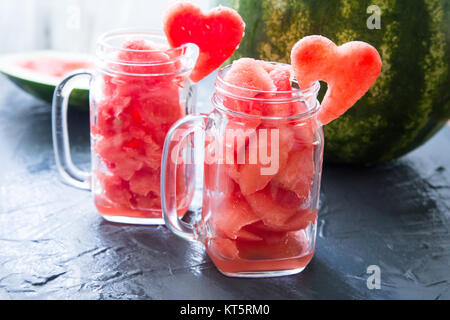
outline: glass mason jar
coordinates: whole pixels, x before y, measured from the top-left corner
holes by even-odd
[[[318,82],[306,89],[294,89],[290,91],[259,92],[234,86],[223,80],[231,66],[219,70],[215,85],[216,90],[212,100],[215,109],[207,116],[188,116],[177,122],[167,135],[162,159],[162,207],[166,225],[177,235],[187,240],[203,242],[209,256],[220,271],[227,276],[244,277],[266,277],[296,274],[302,271],[311,260],[315,245],[318,205],[322,166],[324,137],[321,125],[316,118],[320,105],[316,98],[320,87]],[[193,224],[187,224],[177,216],[176,168],[186,160],[179,156],[185,145],[184,140],[199,132],[205,137],[201,144],[195,138],[194,149],[203,156],[203,205],[201,217]],[[269,111],[277,115],[286,112],[286,116],[275,117],[263,115]],[[298,84],[292,80],[292,88],[298,88]]]
[[[165,136],[171,126],[179,119],[194,112],[195,94],[189,77],[198,56],[198,47],[190,44],[170,49],[162,33],[150,31],[135,31],[127,30],[107,33],[100,37],[97,45],[95,70],[75,73],[64,79],[55,91],[53,105],[53,135],[55,156],[58,169],[65,182],[76,187],[92,190],[96,207],[101,215],[106,219],[114,222],[140,224],[164,224],[161,211],[160,192],[161,157]],[[83,172],[74,166],[70,157],[67,127],[67,101],[73,86],[72,82],[83,76],[90,79],[90,119],[92,172]],[[193,192],[192,183],[186,179],[188,167],[180,163],[179,167],[181,171],[177,177],[177,212],[182,216],[185,212]],[[151,48],[144,45],[151,42]]]

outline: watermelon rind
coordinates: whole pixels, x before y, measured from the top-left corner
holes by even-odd
[[[38,59],[42,57],[51,58],[57,58],[87,61],[94,61],[90,55],[84,54],[50,50],[44,51],[35,51],[24,53],[20,53],[0,55],[0,73],[5,76],[21,89],[39,99],[51,104],[55,88],[60,83],[61,78],[40,74],[21,67],[15,64],[17,61]],[[89,110],[89,91],[88,84],[84,85],[80,82],[72,92],[69,99],[69,108],[84,111]]]

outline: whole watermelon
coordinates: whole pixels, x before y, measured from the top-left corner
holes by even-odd
[[[332,162],[371,165],[399,157],[421,145],[442,128],[450,117],[450,0],[266,0],[230,0],[218,2],[234,7],[240,13],[246,23],[246,33],[238,51],[233,58],[239,58],[245,56],[274,61],[289,62],[291,48],[298,40],[307,35],[318,34],[328,37],[338,44],[354,40],[365,41],[376,47],[382,56],[383,64],[382,74],[368,93],[350,111],[324,128],[326,138],[325,159]],[[372,13],[367,13],[368,7],[375,4],[381,11],[381,29],[369,29],[367,22]]]

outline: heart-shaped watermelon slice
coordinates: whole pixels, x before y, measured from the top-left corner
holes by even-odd
[[[380,56],[376,49],[367,43],[358,41],[349,42],[341,46],[337,46],[330,40],[322,36],[313,35],[302,38],[293,48],[291,54],[291,61],[297,80],[302,88],[309,87],[313,82],[318,80],[325,81],[328,85],[328,90],[322,102],[321,110],[319,112],[318,118],[321,123],[325,125],[334,120],[343,114],[356,103],[370,88],[373,85],[380,74],[382,64]]]
[[[177,1],[168,7],[163,18],[164,28],[169,44],[173,47],[177,47],[187,43],[192,43],[198,45],[200,52],[199,57],[190,77],[196,83],[211,73],[215,70],[232,55],[239,45],[243,37],[245,28],[245,24],[240,15],[234,10],[230,8],[220,6],[205,13],[198,7],[189,1]]]

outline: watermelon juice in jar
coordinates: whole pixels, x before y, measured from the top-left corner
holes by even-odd
[[[216,89],[213,99],[214,111],[206,117],[190,116],[178,122],[168,134],[163,155],[163,211],[166,224],[176,234],[188,240],[194,240],[203,242],[210,257],[218,269],[227,276],[244,277],[264,277],[289,275],[301,272],[311,260],[314,253],[323,150],[323,132],[317,116],[320,105],[316,98],[320,85],[316,81],[311,87],[299,89],[289,65],[245,59],[241,59],[220,70],[216,82]],[[175,170],[178,165],[178,158],[173,156],[182,148],[182,137],[188,137],[197,130],[204,130],[205,144],[198,147],[204,150],[203,207],[201,220],[193,226],[188,226],[177,217],[174,193]]]
[[[118,31],[108,33],[100,37],[97,48],[95,70],[92,74],[88,72],[80,73],[91,77],[90,92],[90,102],[92,173],[84,173],[75,168],[68,157],[65,100],[68,94],[64,87],[76,74],[64,80],[56,90],[54,104],[54,131],[55,152],[59,170],[66,181],[75,186],[92,190],[96,207],[105,219],[115,222],[141,224],[164,224],[161,212],[160,191],[161,157],[165,136],[170,127],[179,119],[194,112],[193,89],[192,84],[188,77],[194,66],[198,55],[198,47],[189,44],[171,49],[162,33],[149,31]],[[189,167],[180,164],[177,179],[177,213],[183,215],[186,211],[193,192],[192,185],[187,179]]]

